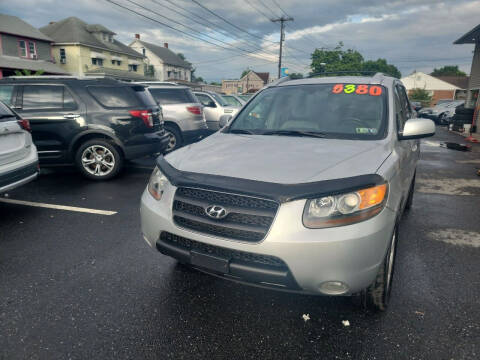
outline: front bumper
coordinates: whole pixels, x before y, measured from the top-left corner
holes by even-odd
[[[253,280],[248,276],[240,276],[228,266],[225,271],[205,269],[213,273],[260,285],[272,285],[277,288],[294,290],[314,294],[321,294],[320,285],[326,282],[338,281],[347,285],[348,289],[343,295],[353,294],[369,286],[374,280],[387,250],[396,221],[396,213],[385,207],[380,214],[366,221],[352,225],[323,229],[306,229],[302,223],[302,214],[306,200],[297,200],[281,204],[271,227],[263,241],[256,243],[248,243],[210,236],[181,228],[173,222],[172,207],[173,199],[176,188],[169,185],[160,201],[156,201],[146,190],[142,196],[141,209],[142,234],[151,247],[166,250],[160,235],[165,232],[214,247],[225,248],[230,250],[274,257],[285,263],[287,270],[285,277],[288,281],[272,282],[270,277],[260,278],[256,274]],[[192,252],[188,250],[177,257],[173,251],[167,254],[183,262],[192,262]]]

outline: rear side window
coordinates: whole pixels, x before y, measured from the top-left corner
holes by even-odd
[[[76,109],[76,104],[68,90],[64,86],[48,85],[25,85],[23,88],[23,94],[22,109],[27,110],[33,109],[37,110],[50,109]]]
[[[7,121],[11,121],[12,119],[12,117],[17,117],[5,104],[0,101],[0,122]]]
[[[157,102],[161,105],[175,104],[188,103],[195,103],[196,101],[193,95],[189,89],[160,89],[150,88],[149,90]]]
[[[135,107],[139,105],[139,100],[137,97],[133,88],[126,86],[89,86],[88,89],[89,93],[104,107],[109,108],[124,108]]]
[[[132,88],[135,92],[136,95],[141,103],[141,104],[145,105],[149,107],[157,107],[158,105],[152,95],[147,89],[142,86],[133,86]]]
[[[13,104],[12,98],[14,86],[12,85],[0,85],[0,101],[2,101],[7,104]]]

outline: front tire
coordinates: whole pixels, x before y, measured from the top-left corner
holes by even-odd
[[[123,165],[123,157],[113,144],[103,139],[93,139],[81,144],[77,151],[75,158],[75,162],[81,173],[86,177],[92,180],[96,180],[100,181],[110,179],[118,175]]]
[[[390,298],[396,253],[397,237],[397,229],[395,227],[387,252],[374,282],[364,292],[366,306],[375,311],[384,311],[387,309]]]

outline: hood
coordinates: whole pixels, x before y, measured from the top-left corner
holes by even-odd
[[[385,141],[372,141],[325,139],[302,137],[229,134],[218,132],[197,143],[184,147],[169,154],[165,158],[172,166],[182,171],[226,176],[253,180],[286,184],[302,183],[350,177],[368,174],[374,174],[391,152]]]

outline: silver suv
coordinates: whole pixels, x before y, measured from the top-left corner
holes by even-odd
[[[202,107],[191,91],[189,87],[172,84],[165,84],[157,85],[152,83],[148,85],[148,89],[154,98],[160,105],[162,109],[165,130],[170,139],[165,152],[170,152],[186,144],[196,141],[207,134],[207,127]]]
[[[416,166],[420,151],[418,138],[434,135],[435,127],[431,119],[415,119],[404,87],[399,80],[379,74],[372,77],[336,77],[293,80],[283,79],[261,90],[223,129],[200,142],[159,159],[142,198],[141,213],[143,235],[148,244],[163,253],[203,271],[237,281],[271,288],[326,295],[361,295],[364,301],[375,309],[384,310],[388,303],[393,274],[398,225],[403,212],[412,205]]]
[[[212,131],[216,131],[220,129],[219,123],[220,117],[224,115],[229,115],[234,116],[238,111],[240,107],[231,106],[221,95],[214,92],[206,91],[194,91],[195,95],[202,105],[207,123],[208,129]]]

